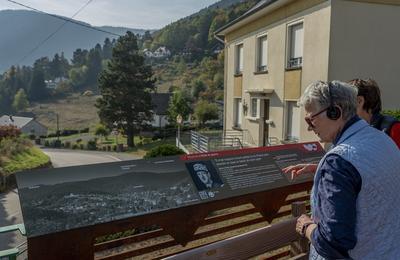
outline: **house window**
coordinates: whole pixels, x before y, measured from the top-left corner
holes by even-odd
[[[299,141],[300,133],[300,109],[296,101],[288,101],[287,104],[287,120],[286,135],[286,139],[290,141]]]
[[[258,117],[259,113],[258,112],[259,109],[257,108],[259,107],[258,104],[258,99],[256,98],[252,98],[251,101],[251,117],[255,117],[254,118]]]
[[[290,68],[294,68],[301,67],[303,62],[303,24],[302,22],[289,26],[288,29],[288,35],[289,41],[288,52],[288,62],[287,67]]]
[[[236,46],[236,66],[235,73],[237,74],[241,74],[243,70],[243,44],[241,44]]]
[[[267,54],[268,45],[267,36],[263,36],[258,38],[257,43],[258,54],[257,61],[257,70],[258,72],[262,72],[267,70],[267,66],[268,52]]]
[[[234,101],[234,126],[240,128],[242,123],[242,99],[240,98],[235,98]]]

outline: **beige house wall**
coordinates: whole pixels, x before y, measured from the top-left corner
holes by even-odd
[[[287,44],[287,28],[290,23],[303,20],[304,32],[303,67],[301,73],[301,92],[311,82],[319,79],[326,80],[328,76],[328,69],[330,22],[330,1],[302,1],[293,2],[287,6],[279,9],[270,15],[251,23],[246,33],[247,26],[243,27],[238,30],[226,35],[226,55],[225,86],[226,90],[225,101],[225,129],[232,129],[233,123],[233,113],[235,54],[235,45],[243,44],[244,67],[242,75],[242,99],[248,106],[247,115],[243,115],[242,128],[249,130],[256,144],[263,145],[263,125],[260,119],[250,118],[251,90],[268,89],[274,89],[273,93],[261,95],[263,99],[268,98],[270,103],[269,118],[273,123],[269,128],[269,136],[283,140],[285,136],[286,112],[285,108],[286,104],[284,89],[285,81],[286,52]],[[268,73],[256,74],[256,53],[257,37],[267,34],[268,40]],[[315,140],[315,136],[307,132],[302,119],[300,125],[301,132],[300,136],[301,140]],[[282,16],[282,10],[286,10],[286,14],[292,14],[289,16]],[[315,6],[309,6],[313,3],[319,3]],[[303,111],[300,117],[304,117]]]
[[[400,83],[399,70],[400,52],[398,51],[400,44],[400,32],[399,28],[400,20],[400,1],[350,1],[336,0],[332,2],[332,16],[329,73],[329,79],[349,80],[355,78],[372,78],[376,80],[381,87],[381,91],[383,103],[383,109],[400,109]],[[387,4],[377,4],[375,3],[389,3]]]

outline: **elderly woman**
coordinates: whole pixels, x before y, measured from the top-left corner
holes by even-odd
[[[316,170],[313,188],[311,194],[312,218],[303,215],[297,220],[296,231],[311,240],[310,259],[400,259],[400,248],[397,243],[400,236],[400,212],[398,187],[400,187],[400,154],[396,146],[387,135],[370,126],[356,115],[356,104],[357,93],[356,89],[343,82],[334,81],[330,83],[320,82],[314,83],[307,87],[299,103],[305,108],[306,114],[305,120],[308,124],[308,130],[313,132],[319,137],[320,141],[332,143],[332,147],[321,160]],[[293,176],[316,169],[313,165],[302,165],[298,166],[288,167],[283,171],[291,172]]]

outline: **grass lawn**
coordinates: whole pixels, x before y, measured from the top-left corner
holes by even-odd
[[[10,158],[4,159],[4,164],[2,168],[7,175],[18,171],[36,168],[44,165],[48,164],[50,160],[48,156],[44,154],[41,150],[36,147],[31,147],[23,152]]]

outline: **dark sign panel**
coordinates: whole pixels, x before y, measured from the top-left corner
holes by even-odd
[[[280,187],[310,180],[313,176],[305,175],[294,180],[282,173],[281,169],[287,166],[301,163],[318,162],[324,153],[319,143],[302,143],[269,147],[265,147],[179,156],[167,157],[148,160],[137,160],[82,166],[30,171],[16,174],[22,211],[28,237],[32,237],[111,221],[198,203],[209,200],[217,200]]]

